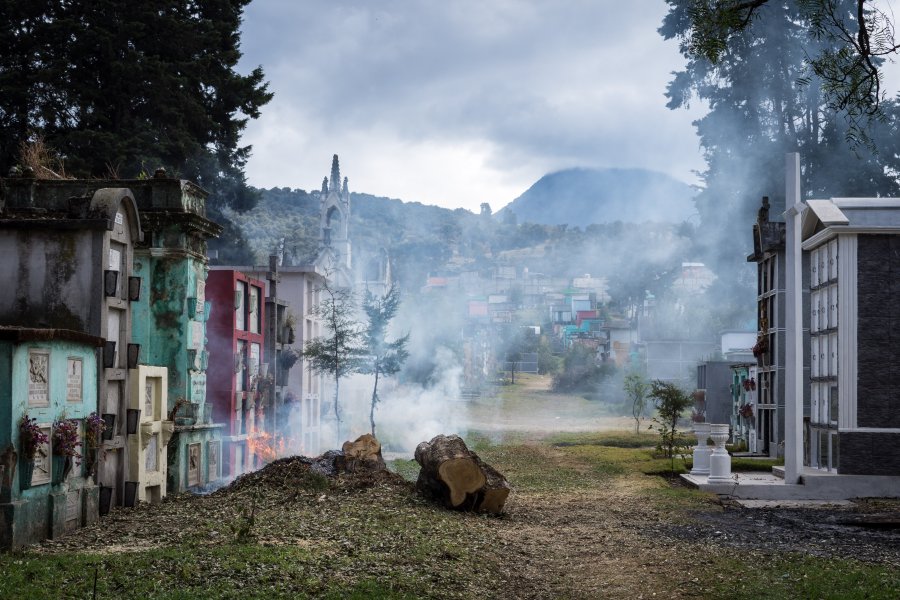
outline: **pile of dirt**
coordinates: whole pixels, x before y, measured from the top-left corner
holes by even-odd
[[[385,469],[369,471],[345,471],[335,465],[336,461],[342,454],[338,451],[330,451],[318,457],[293,456],[275,460],[261,469],[238,477],[231,484],[216,491],[211,495],[219,497],[255,492],[281,496],[293,496],[320,493],[330,490],[336,491],[365,489],[378,485],[387,485],[401,488],[405,491],[412,491],[412,485],[397,474]]]

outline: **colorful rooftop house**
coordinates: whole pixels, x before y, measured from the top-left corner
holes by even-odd
[[[0,280],[8,285],[8,293],[0,294],[0,324],[33,328],[65,328],[104,339],[99,376],[98,410],[109,425],[96,478],[114,505],[126,503],[124,482],[133,480],[126,457],[128,392],[131,388],[129,371],[137,365],[142,349],[131,336],[132,308],[142,289],[141,279],[132,271],[134,246],[144,238],[137,206],[129,185],[141,182],[86,180],[38,180],[26,178],[4,179],[0,188]]]
[[[103,338],[72,330],[28,328],[1,326],[0,331],[0,550],[11,550],[94,523],[98,518],[99,489],[94,479],[98,456],[96,445],[85,438],[85,419],[92,414],[96,417],[98,397],[98,357],[105,342]],[[83,457],[81,461],[63,456],[67,447]],[[65,439],[64,431],[71,431],[73,437]],[[59,426],[66,421],[71,430]]]
[[[223,448],[222,477],[232,478],[254,468],[253,441],[265,433],[265,413],[259,392],[273,383],[268,379],[268,366],[265,355],[265,283],[234,269],[212,269],[207,280],[207,297],[212,305],[207,332],[209,339],[209,381],[206,400],[212,407],[214,421],[225,425],[222,435]]]
[[[163,170],[158,170],[152,179],[126,182],[138,203],[145,234],[144,241],[136,247],[134,255],[134,273],[143,280],[146,290],[134,304],[133,317],[134,338],[141,344],[142,364],[167,368],[165,421],[175,420],[172,437],[167,447],[167,490],[172,493],[202,487],[221,478],[221,448],[220,429],[225,425],[214,423],[211,407],[206,404],[207,371],[209,360],[206,341],[206,322],[212,306],[206,300],[207,240],[220,234],[223,228],[206,218],[205,204],[207,193],[191,182],[167,178]]]

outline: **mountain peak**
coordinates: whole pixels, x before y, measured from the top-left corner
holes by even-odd
[[[661,172],[636,168],[571,168],[550,173],[542,177],[525,192],[501,210],[498,215],[512,209],[519,221],[551,225],[565,224],[582,226],[596,223],[657,221],[662,222],[680,222],[696,214],[692,200],[697,191],[693,187]]]

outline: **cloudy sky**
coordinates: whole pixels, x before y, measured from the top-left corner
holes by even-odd
[[[242,33],[242,72],[262,64],[275,98],[248,127],[243,140],[255,147],[246,172],[252,186],[316,189],[329,172],[332,154],[340,154],[342,174],[349,177],[351,190],[453,208],[462,207],[477,211],[483,201],[497,211],[546,173],[568,167],[639,167],[659,170],[688,183],[697,183],[693,171],[704,167],[691,121],[701,115],[700,109],[671,111],[665,107],[664,91],[671,72],[683,66],[675,41],[664,42],[656,31],[667,8],[663,0],[293,0],[256,0],[247,8]]]

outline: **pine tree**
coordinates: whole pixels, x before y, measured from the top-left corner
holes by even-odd
[[[241,56],[239,30],[242,12],[250,0],[151,0],[131,3],[118,0],[11,0],[0,5],[0,92],[0,167],[15,164],[18,145],[38,134],[63,157],[67,173],[75,176],[129,178],[151,173],[161,165],[173,176],[194,180],[211,193],[208,208],[210,217],[226,225],[226,234],[218,244],[227,258],[250,258],[236,228],[229,229],[223,209],[247,210],[256,204],[256,193],[247,186],[243,172],[251,147],[240,145],[240,136],[246,125],[271,98],[261,67],[244,76],[234,70]]]
[[[406,348],[409,338],[409,333],[390,342],[387,339],[387,329],[399,309],[400,301],[399,289],[392,285],[384,296],[377,296],[366,290],[363,307],[368,319],[367,327],[363,337],[367,353],[367,359],[361,364],[360,373],[375,375],[370,407],[370,420],[371,432],[374,437],[376,428],[374,417],[375,409],[380,400],[378,393],[379,377],[396,375],[410,355]]]
[[[326,274],[326,279],[319,289],[324,295],[324,299],[312,309],[312,313],[321,319],[328,334],[305,340],[302,354],[309,364],[309,368],[315,373],[332,375],[334,382],[333,408],[335,413],[337,438],[340,443],[342,418],[339,396],[340,380],[349,375],[359,371],[364,356],[363,333],[360,324],[354,318],[356,308],[352,292],[345,288],[339,288],[330,283]]]

